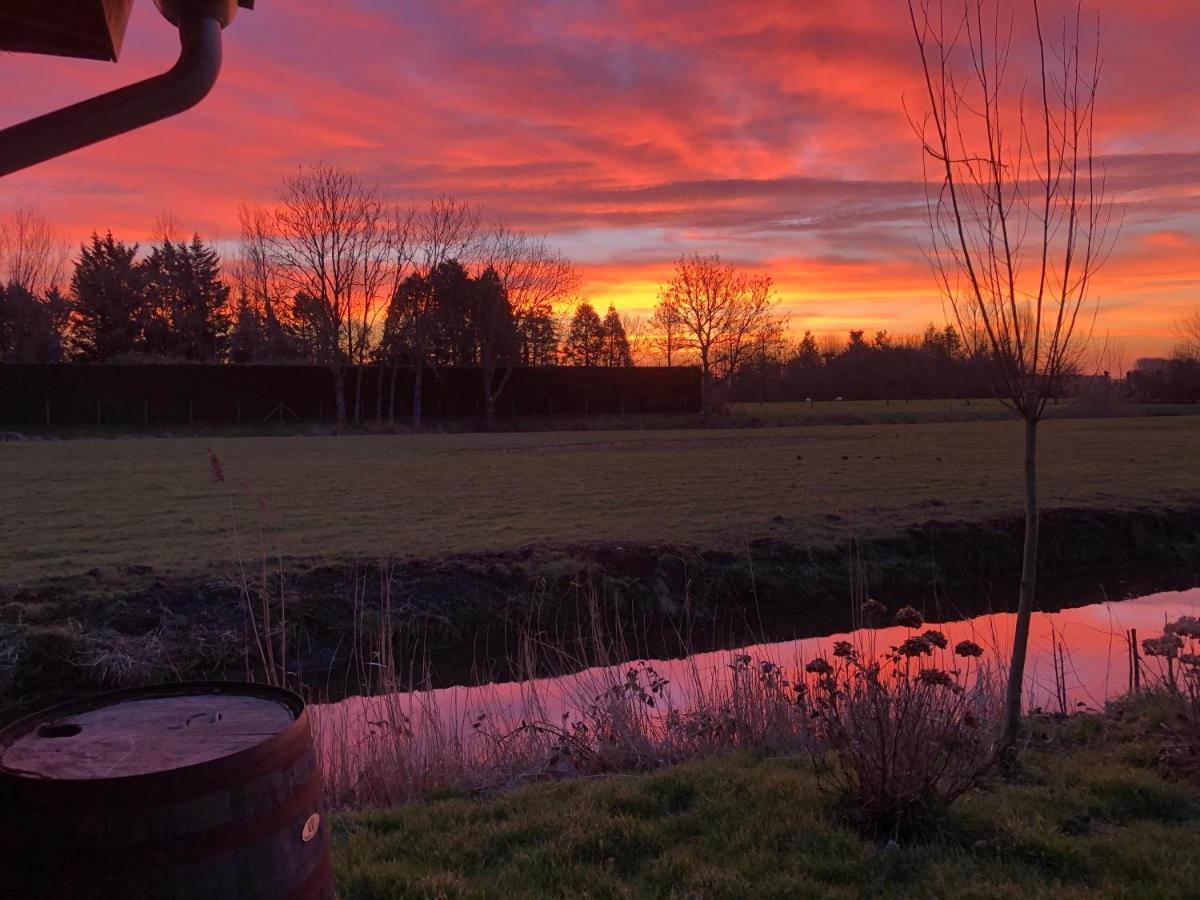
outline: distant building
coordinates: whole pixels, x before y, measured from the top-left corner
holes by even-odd
[[[1134,366],[1134,371],[1141,373],[1146,373],[1163,372],[1167,370],[1169,361],[1165,358],[1157,357],[1144,357],[1136,360]]]

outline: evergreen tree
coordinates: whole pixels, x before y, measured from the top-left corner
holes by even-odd
[[[262,320],[263,336],[263,348],[262,361],[278,362],[283,361],[292,361],[304,358],[296,334],[296,328],[291,323],[283,322],[276,313],[273,302],[268,297],[264,303]]]
[[[148,311],[144,339],[146,352],[198,361],[213,361],[223,355],[231,324],[226,308],[230,289],[220,280],[220,262],[215,250],[205,245],[198,235],[194,235],[191,244],[164,239],[162,244],[154,247],[144,263],[147,306]]]
[[[628,339],[623,321],[611,303],[602,324],[603,346],[599,364],[610,367],[623,367],[632,366],[633,362]]]
[[[72,337],[76,354],[83,360],[103,361],[141,349],[146,307],[141,268],[135,262],[137,245],[130,246],[114,239],[110,231],[103,239],[93,232],[89,245],[82,245],[80,256],[76,263],[71,285],[71,305]]]
[[[583,302],[577,308],[571,320],[566,340],[562,350],[564,358],[568,364],[580,366],[592,366],[599,365],[605,349],[605,336],[603,322],[590,303]]]
[[[490,424],[494,420],[496,403],[504,388],[521,351],[521,338],[507,290],[495,269],[489,267],[470,283],[473,299],[473,320],[477,361],[481,371],[485,420]]]
[[[228,354],[231,362],[242,364],[262,361],[266,355],[266,341],[263,322],[243,291],[238,298],[234,318],[234,324],[230,335]]]
[[[525,365],[538,366],[552,365],[556,362],[559,342],[559,333],[555,316],[547,303],[547,308],[525,316],[520,324],[521,340],[521,363]]]
[[[54,287],[50,289],[45,298],[39,298],[21,285],[14,283],[5,288],[0,288],[0,362],[60,362],[63,355],[62,338],[66,315],[66,301]]]
[[[804,370],[812,372],[820,368],[822,364],[822,355],[814,336],[810,330],[806,330],[796,352],[795,358],[799,367]]]

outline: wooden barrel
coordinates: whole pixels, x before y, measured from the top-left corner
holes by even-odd
[[[205,682],[177,684],[112,692],[56,706],[16,722],[0,732],[0,896],[16,898],[202,898],[333,898],[329,829],[323,813],[320,776],[304,701],[289,691],[250,684]]]

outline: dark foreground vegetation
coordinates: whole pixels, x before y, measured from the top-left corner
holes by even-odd
[[[900,841],[866,837],[844,815],[837,796],[826,793],[812,757],[747,753],[686,763],[670,770],[541,784],[482,799],[451,793],[422,803],[341,815],[334,824],[338,888],[345,898],[529,896],[584,897],[983,897],[994,898],[1193,897],[1200,874],[1200,785],[1195,766],[1195,731],[1187,731],[1185,706],[1176,698],[1161,696],[1114,703],[1105,713],[1058,717],[1033,716],[1019,771],[1011,780],[992,774],[958,800],[927,832]]]
[[[40,581],[30,586],[0,586],[0,718],[88,691],[180,678],[263,677],[246,610],[267,607],[277,623],[284,605],[291,673],[319,696],[337,696],[360,689],[358,667],[385,640],[411,668],[401,674],[407,684],[476,683],[517,678],[522,661],[514,652],[521,635],[531,632],[555,640],[580,664],[596,661],[597,650],[584,639],[597,626],[639,636],[625,651],[632,656],[670,656],[747,643],[845,631],[854,625],[845,599],[853,590],[848,564],[854,558],[871,589],[916,605],[937,621],[1014,608],[1020,520],[1010,517],[971,523],[932,520],[884,539],[819,546],[763,539],[741,548],[719,549],[667,543],[605,542],[455,555],[387,563],[292,559],[253,561],[241,575],[171,575],[144,565],[125,565]],[[1165,510],[1058,509],[1046,513],[1043,534],[1044,610],[1194,585],[1200,581],[1200,508]]]

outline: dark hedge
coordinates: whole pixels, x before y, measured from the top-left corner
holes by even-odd
[[[286,420],[334,420],[333,375],[328,367],[298,365],[103,364],[0,364],[0,426],[103,424],[216,423],[256,423],[282,416]],[[496,403],[497,415],[556,415],[699,412],[700,406],[700,370],[688,367],[585,368],[581,367],[531,367],[515,369]],[[482,379],[479,369],[425,369],[422,394],[423,416],[430,419],[483,416]],[[389,366],[382,372],[374,365],[362,367],[362,418],[368,422],[375,419],[377,393],[382,385],[383,411],[387,414],[395,372],[395,418],[401,423],[411,414],[413,369]],[[348,418],[352,419],[360,370],[347,366],[345,384]]]

